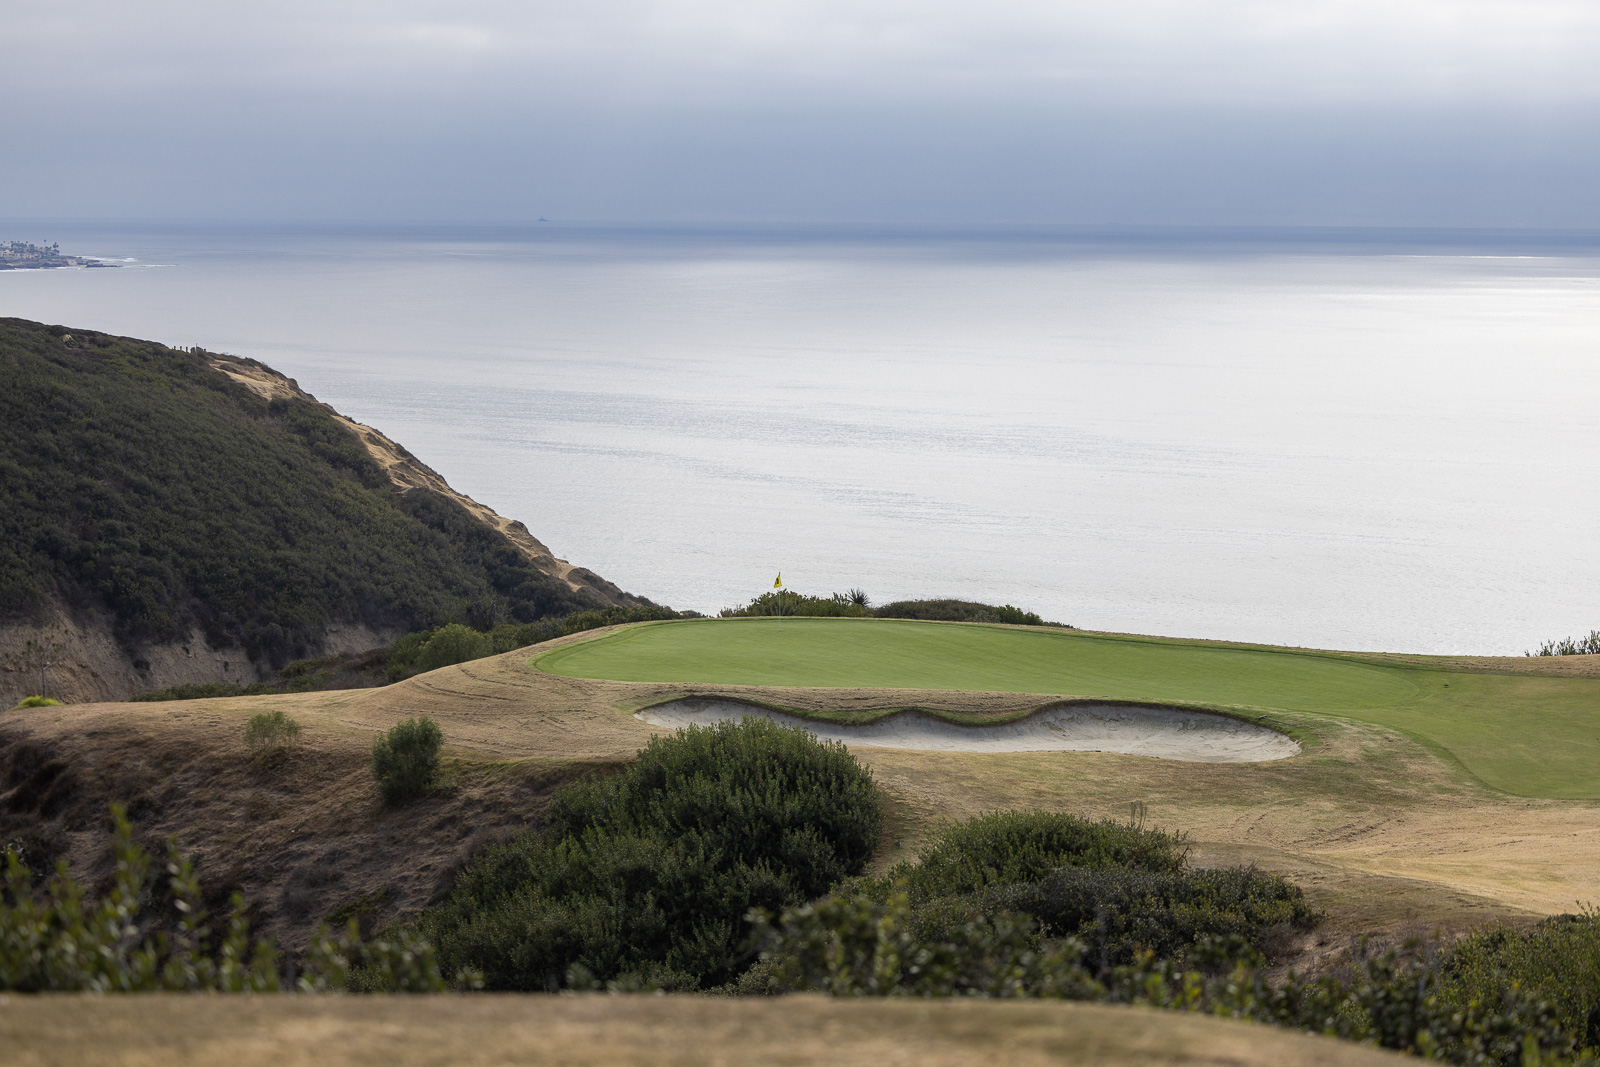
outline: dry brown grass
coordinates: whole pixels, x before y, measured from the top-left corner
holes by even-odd
[[[424,904],[472,849],[540,815],[549,791],[586,769],[627,760],[656,731],[631,715],[633,709],[671,697],[694,694],[752,697],[784,706],[847,712],[908,705],[999,716],[1038,704],[1037,695],[648,685],[560,677],[531,670],[525,653],[512,653],[437,671],[382,689],[150,704],[89,704],[0,714],[0,837],[25,824],[67,820],[75,867],[87,870],[106,801],[126,799],[151,834],[175,833],[203,854],[204,871],[247,890],[267,928],[294,945],[307,923],[350,901],[385,897],[377,917],[393,919]],[[1579,901],[1600,899],[1600,803],[1515,798],[1491,791],[1417,742],[1382,728],[1308,715],[1283,714],[1309,741],[1302,756],[1266,764],[1201,764],[1097,753],[981,754],[860,749],[890,797],[889,830],[880,865],[911,854],[934,821],[1009,806],[1124,818],[1141,801],[1152,824],[1186,832],[1201,864],[1250,862],[1298,880],[1331,917],[1318,936],[1325,951],[1361,934],[1456,932],[1484,922],[1574,910]],[[379,731],[418,713],[442,723],[455,778],[447,794],[386,813],[365,770],[366,751]],[[305,743],[289,763],[268,773],[252,765],[241,740],[249,714],[280,707],[305,724]],[[42,785],[28,776],[54,761],[72,785]]]
[[[0,998],[0,1048],[14,1067],[211,1067],[289,1067],[293,1065],[476,1065],[507,1064],[627,1067],[694,1065],[838,1065],[842,1067],[1030,1067],[1069,1064],[1247,1067],[1360,1067],[1400,1062],[1396,1054],[1243,1022],[1125,1007],[1045,1002],[855,1001],[800,997],[729,1000],[681,997],[479,996],[467,997],[192,997],[170,996]]]

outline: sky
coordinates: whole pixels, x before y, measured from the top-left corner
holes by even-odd
[[[0,0],[0,217],[166,219],[759,221],[1600,228],[1600,4],[1593,0],[1055,0],[668,0],[273,0]]]

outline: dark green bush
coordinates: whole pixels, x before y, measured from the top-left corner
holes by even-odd
[[[1093,821],[1065,813],[1001,811],[940,827],[914,863],[897,868],[888,878],[905,880],[915,898],[971,892],[993,886],[1037,882],[1063,867],[1096,868],[1126,867],[1167,873],[1182,869],[1187,854],[1180,835],[1109,820]]]
[[[419,649],[416,657],[415,668],[419,673],[433,670],[446,666],[485,657],[493,653],[493,643],[487,635],[456,623],[451,623],[435,631]]]
[[[818,617],[870,617],[872,613],[866,606],[864,594],[859,602],[850,594],[835,593],[827,597],[803,595],[789,590],[774,590],[763,593],[742,608],[725,608],[720,613],[721,617],[783,616]]]
[[[1482,932],[1457,943],[1443,958],[1447,1000],[1459,1007],[1494,997],[1497,991],[1513,985],[1549,1003],[1563,1028],[1573,1033],[1583,1047],[1600,1048],[1600,913],[1592,910],[1580,914],[1555,916],[1526,931],[1498,928]]]
[[[425,716],[400,722],[374,743],[371,754],[371,768],[385,803],[399,803],[424,794],[433,787],[439,770],[442,733],[438,725],[430,718]]]
[[[1600,987],[1600,916],[1563,916],[1527,933],[1499,930],[1470,939],[1440,955],[1361,957],[1318,979],[1267,978],[1258,945],[1262,933],[1283,927],[1304,929],[1316,920],[1296,886],[1251,869],[1183,870],[1178,839],[1158,832],[1053,816],[1006,813],[948,827],[922,853],[928,869],[902,864],[894,881],[855,879],[815,904],[752,915],[763,954],[754,991],[819,990],[839,995],[1072,997],[1221,1014],[1337,1036],[1471,1067],[1600,1066],[1592,1052],[1573,1053],[1594,1044]]]
[[[580,782],[556,795],[546,829],[491,850],[459,876],[446,901],[423,916],[418,929],[438,947],[447,969],[466,965],[482,971],[490,988],[532,990],[611,982],[625,988],[704,988],[729,982],[749,965],[746,916],[752,906],[776,910],[811,899],[864,867],[882,830],[879,797],[870,775],[841,745],[820,743],[809,733],[753,718],[654,739],[636,762],[617,775]]]
[[[1038,614],[1007,605],[998,606],[952,599],[929,599],[925,600],[899,601],[880,606],[870,613],[876,617],[938,621],[1002,623],[1020,625],[1062,625],[1057,623],[1046,623]]]
[[[1238,867],[1212,870],[1062,869],[1035,883],[994,888],[981,897],[984,911],[1005,911],[1031,916],[1053,935],[1073,935],[1089,946],[1096,968],[1130,963],[1142,952],[1153,952],[1157,958],[1182,958],[1197,944],[1250,946],[1275,926],[1309,930],[1318,917],[1306,902],[1300,889],[1278,876]]]
[[[1057,996],[1091,999],[1102,992],[1079,963],[1084,946],[1073,940],[1040,943],[1035,923],[1027,917],[965,909],[935,937],[924,934],[902,887],[880,901],[865,893],[846,893],[786,911],[775,922],[768,912],[754,914],[756,942],[766,947],[772,991],[796,989],[825,991],[837,996],[981,996],[1004,997]]]

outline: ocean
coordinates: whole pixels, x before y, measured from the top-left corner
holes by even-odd
[[[559,555],[661,603],[713,613],[764,591],[780,570],[790,588],[817,595],[861,587],[876,601],[937,595],[1015,604],[1080,628],[1362,650],[1511,655],[1600,623],[1600,236],[1468,232],[571,225],[301,227],[27,222],[0,225],[0,240],[59,241],[64,252],[122,260],[124,269],[0,273],[0,313],[260,358],[341,411],[394,437],[461,491],[524,523]]]

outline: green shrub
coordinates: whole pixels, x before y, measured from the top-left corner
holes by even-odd
[[[899,601],[884,605],[870,612],[876,617],[940,621],[1001,623],[1019,625],[1063,625],[1058,623],[1046,623],[1038,614],[1007,605],[998,606],[952,599],[929,599],[925,600]]]
[[[493,652],[493,645],[487,636],[458,623],[453,623],[437,629],[418,650],[415,667],[419,673],[488,656]]]
[[[1444,972],[1448,980],[1445,997],[1459,1007],[1491,997],[1506,985],[1514,985],[1550,1003],[1564,1029],[1573,1033],[1583,1047],[1600,1048],[1600,912],[1590,910],[1578,915],[1561,915],[1546,919],[1527,932],[1498,927],[1459,941],[1444,957]]]
[[[1054,935],[1073,935],[1090,947],[1097,968],[1131,963],[1141,952],[1151,952],[1158,958],[1183,958],[1199,943],[1261,949],[1263,933],[1274,928],[1310,929],[1319,917],[1305,901],[1301,890],[1281,877],[1246,868],[1173,871],[1123,868],[1099,869],[1064,868],[1035,883],[994,888],[981,898],[984,911],[1004,911],[1031,916]],[[1239,955],[1221,961],[1231,966]]]
[[[819,902],[786,911],[775,923],[771,915],[760,911],[753,916],[756,943],[763,945],[771,967],[770,984],[777,990],[799,989],[824,991],[837,996],[1064,996],[1091,999],[1101,992],[1079,963],[1083,945],[1070,939],[1040,945],[1036,925],[1026,917],[966,911],[938,937],[922,937],[906,892],[899,888],[881,902],[864,893],[835,895]]]
[[[1154,831],[1055,816],[1002,813],[945,828],[923,853],[922,862],[897,867],[895,880],[855,879],[815,904],[752,914],[763,955],[751,991],[814,990],[849,996],[1039,996],[1102,1000],[1239,1017],[1344,1038],[1474,1067],[1600,1066],[1592,1052],[1600,994],[1600,915],[1562,916],[1526,934],[1501,930],[1471,938],[1445,955],[1363,957],[1319,978],[1267,977],[1257,945],[1264,931],[1285,927],[1304,929],[1317,920],[1296,886],[1253,869],[1185,870],[1177,838]]]
[[[390,804],[399,803],[424,794],[433,787],[439,770],[442,733],[438,725],[427,716],[400,722],[374,743],[371,754],[371,770],[385,802]]]
[[[13,709],[62,706],[62,702],[55,699],[37,695],[33,695],[24,698],[15,705]]]
[[[445,902],[424,915],[417,928],[438,947],[444,967],[481,969],[490,988],[520,990],[584,987],[695,989],[729,983],[751,964],[755,953],[746,949],[746,915],[753,906],[777,910],[812,898],[864,867],[881,833],[881,804],[870,774],[841,745],[820,743],[807,732],[753,718],[653,739],[635,763],[616,775],[583,781],[556,794],[546,829],[492,849],[460,875]]]
[[[1180,835],[1109,820],[1093,821],[1065,813],[1001,811],[940,827],[914,863],[900,866],[889,878],[906,880],[915,897],[971,892],[993,886],[1036,882],[1063,867],[1096,868],[1127,867],[1168,873],[1183,868],[1187,852]]]
[[[286,749],[298,742],[302,729],[298,722],[281,710],[254,714],[248,721],[245,733],[245,741],[248,748],[254,752],[269,752]]]
[[[1003,811],[940,827],[915,861],[901,864],[882,878],[858,881],[842,888],[882,903],[904,891],[912,905],[911,920],[914,936],[931,945],[958,939],[977,917],[1011,914],[1056,937],[1072,935],[1091,946],[1097,970],[1130,962],[1140,952],[1151,951],[1161,958],[1183,958],[1196,944],[1234,944],[1253,958],[1273,927],[1309,928],[1317,919],[1298,888],[1280,878],[1245,868],[1193,871],[1185,869],[1186,849],[1179,834],[1109,820],[1093,821],[1063,813]]]
[[[742,608],[725,608],[719,613],[722,617],[784,616],[819,617],[870,617],[872,613],[866,607],[864,594],[859,602],[854,597],[855,590],[848,594],[835,593],[827,597],[809,596],[786,590],[764,592]]]

